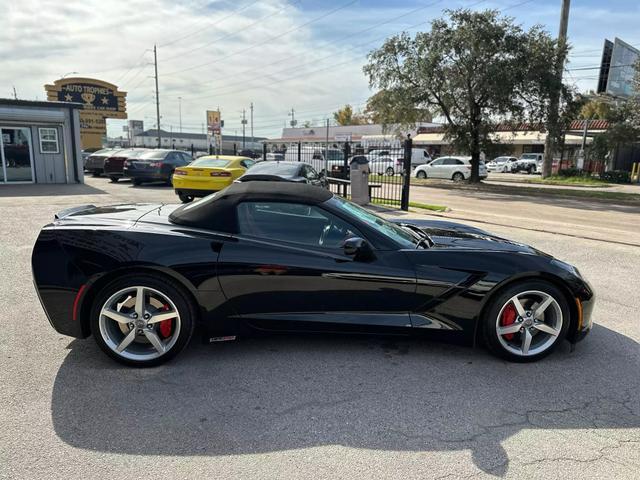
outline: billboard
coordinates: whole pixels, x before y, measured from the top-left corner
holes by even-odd
[[[115,85],[96,79],[75,77],[56,80],[52,85],[45,85],[48,100],[53,101],[81,103],[83,106],[79,113],[80,119],[80,131],[82,148],[100,148],[102,144],[102,139],[106,134],[106,118],[127,118],[126,107],[126,92],[120,92]]]
[[[633,81],[636,71],[635,67],[640,57],[640,50],[637,49],[616,37],[613,43],[607,39],[605,42],[601,64],[597,93],[604,93],[616,97],[628,98],[634,94]]]
[[[217,135],[221,133],[221,129],[220,112],[218,111],[206,111],[207,119],[207,135]]]

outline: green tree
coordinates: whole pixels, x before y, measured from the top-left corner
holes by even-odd
[[[365,115],[359,113],[355,113],[351,105],[347,104],[346,105],[333,114],[334,119],[338,125],[360,125],[370,123]]]
[[[479,166],[480,154],[491,143],[490,134],[499,121],[510,120],[515,124],[526,118],[541,119],[549,97],[549,86],[553,81],[553,70],[548,59],[556,52],[556,44],[541,27],[535,26],[527,31],[515,24],[512,18],[499,16],[499,12],[494,10],[475,12],[467,9],[445,10],[445,17],[432,22],[430,31],[418,33],[413,37],[405,33],[390,38],[378,49],[369,54],[369,62],[364,68],[372,87],[394,92],[396,96],[405,98],[417,108],[431,110],[445,118],[445,136],[459,149],[472,155],[471,181],[479,181]]]
[[[431,113],[426,109],[417,107],[413,101],[412,97],[405,95],[404,91],[400,89],[391,89],[389,90],[381,90],[369,98],[365,109],[365,113],[370,119],[372,123],[381,124],[385,130],[391,125],[396,125],[399,130],[413,129],[416,124],[420,122],[429,122],[433,119]]]
[[[602,99],[595,98],[586,102],[582,107],[580,111],[579,118],[582,119],[591,119],[604,120],[608,119],[611,113],[612,108],[610,103]]]

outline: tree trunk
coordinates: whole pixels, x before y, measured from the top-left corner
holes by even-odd
[[[476,125],[471,131],[471,175],[469,179],[470,183],[479,183],[480,181],[479,173],[480,151],[480,134],[479,129]]]

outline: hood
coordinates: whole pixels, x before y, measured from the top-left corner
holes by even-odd
[[[162,206],[162,204],[122,204],[120,205],[101,206],[89,205],[84,205],[67,209],[57,213],[55,216],[55,225],[60,226],[73,226],[77,225],[98,227],[103,226],[111,226],[115,225],[132,226],[142,217],[154,211],[158,211]]]
[[[477,228],[448,221],[416,220],[403,219],[401,220],[394,220],[395,223],[411,225],[418,228],[430,236],[434,244],[431,248],[436,249],[455,249],[512,252],[517,253],[524,253],[540,255],[546,255],[530,246],[506,239]]]

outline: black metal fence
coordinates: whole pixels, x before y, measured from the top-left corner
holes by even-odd
[[[351,197],[350,172],[350,162],[366,159],[370,170],[369,187],[371,203],[393,206],[408,210],[409,188],[409,178],[411,166],[412,141],[410,139],[393,143],[385,142],[376,143],[338,142],[306,142],[282,143],[264,142],[263,147],[263,158],[267,160],[303,162],[309,164],[319,175],[326,175],[330,190],[334,193],[347,198]]]

